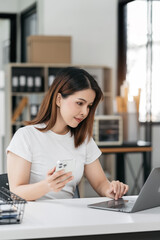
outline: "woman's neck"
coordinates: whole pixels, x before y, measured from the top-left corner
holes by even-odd
[[[67,134],[69,130],[68,126],[67,126],[64,128],[61,127],[60,129],[57,125],[56,127],[56,123],[53,128],[50,130],[57,134],[63,135]]]
[[[57,117],[56,122],[55,124],[51,130],[52,131],[57,134],[65,135],[69,130],[69,128],[66,124],[62,118],[58,107],[57,109]]]

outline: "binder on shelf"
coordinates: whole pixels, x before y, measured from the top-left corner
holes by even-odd
[[[43,84],[42,77],[40,76],[36,76],[34,80],[34,88],[35,92],[39,92],[43,91]]]
[[[28,98],[27,97],[23,97],[14,111],[12,118],[12,124],[17,120],[22,113],[24,109],[28,103]]]
[[[30,107],[30,114],[31,120],[35,118],[36,117],[39,110],[39,104],[31,104]]]
[[[26,90],[26,76],[22,75],[20,76],[19,77],[19,91],[21,92],[25,92]]]
[[[34,80],[33,76],[28,76],[27,79],[27,85],[26,83],[27,87],[26,88],[27,92],[33,92],[34,90]]]
[[[48,87],[50,87],[54,81],[55,79],[55,75],[49,75],[48,80]]]
[[[14,92],[18,92],[19,90],[19,81],[18,76],[13,76],[12,79],[12,91]]]

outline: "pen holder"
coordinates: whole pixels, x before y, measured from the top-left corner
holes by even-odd
[[[14,224],[21,223],[23,218],[24,211],[26,200],[23,199],[18,196],[7,189],[3,187],[1,187],[0,190],[0,225],[3,224]]]

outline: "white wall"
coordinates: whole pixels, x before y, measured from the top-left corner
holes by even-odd
[[[16,13],[24,10],[36,2],[40,0],[0,0],[0,13]]]
[[[113,80],[115,84],[116,73],[117,51],[117,0],[44,0],[43,3],[44,14],[43,19],[43,34],[48,35],[68,35],[72,36],[72,64],[80,64],[103,65],[110,66],[113,70]]]
[[[19,1],[18,6],[18,10],[19,12],[23,11],[29,7],[29,6],[33,5],[36,1],[37,0],[17,0]]]
[[[18,1],[20,0],[0,0],[0,13],[16,13],[18,10]]]

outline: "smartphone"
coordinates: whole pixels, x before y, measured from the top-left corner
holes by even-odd
[[[65,173],[69,172],[73,172],[75,168],[75,160],[73,159],[67,159],[65,160],[61,160],[57,161],[56,168],[55,172],[62,170],[65,170]]]

